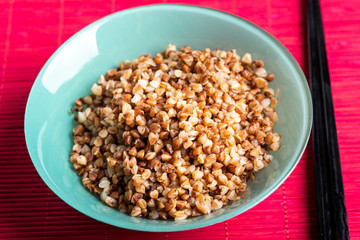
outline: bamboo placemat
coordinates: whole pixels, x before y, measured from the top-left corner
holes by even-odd
[[[251,210],[232,219],[209,227],[190,231],[174,233],[146,233],[121,229],[93,220],[70,207],[49,190],[37,173],[29,157],[24,140],[23,119],[27,97],[34,80],[45,62],[61,43],[83,27],[99,18],[116,11],[145,4],[160,3],[171,3],[175,1],[145,1],[137,0],[129,1],[111,0],[106,2],[98,0],[94,1],[65,0],[41,1],[12,0],[8,2],[0,1],[0,201],[0,239],[26,238],[31,239],[65,238],[88,239],[226,239],[309,239],[316,238],[316,217],[313,164],[311,142],[307,148],[298,166],[282,186],[268,198]],[[328,0],[322,2],[323,16],[339,141],[351,239],[360,239],[360,180],[358,176],[360,169],[360,129],[360,26],[360,3],[350,0]],[[176,1],[177,2],[215,8],[235,14],[251,21],[268,31],[281,41],[294,56],[307,75],[306,11],[305,1],[269,0],[235,1],[237,0],[211,1],[207,0],[189,1]]]

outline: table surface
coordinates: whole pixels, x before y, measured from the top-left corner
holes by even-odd
[[[90,23],[113,12],[146,4],[161,3],[183,3],[220,9],[250,20],[272,34],[284,44],[294,56],[308,77],[308,63],[306,33],[306,5],[304,0],[258,0],[246,1],[226,0],[168,1],[138,0],[129,1],[113,0],[106,1],[55,0],[51,1],[33,0],[0,1],[0,201],[0,239],[25,238],[29,239],[68,238],[107,239],[111,238],[136,239],[225,239],[312,239],[317,237],[314,177],[311,140],[299,164],[291,175],[280,188],[264,201],[252,209],[232,219],[206,228],[176,233],[146,233],[121,229],[96,221],[74,210],[55,195],[42,181],[32,164],[26,148],[23,129],[23,122],[26,100],[34,80],[44,63],[59,46],[73,34]],[[360,171],[360,142],[359,138],[360,132],[360,0],[323,0],[321,3],[332,87],[343,174],[350,233],[351,239],[360,239],[360,179],[358,175]]]

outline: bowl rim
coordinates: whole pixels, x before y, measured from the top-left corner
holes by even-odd
[[[254,207],[265,199],[280,187],[280,186],[289,176],[293,172],[305,150],[310,136],[313,118],[312,101],[309,87],[305,76],[299,65],[293,56],[281,42],[265,30],[253,23],[245,19],[233,14],[216,9],[188,4],[151,4],[138,7],[135,7],[119,11],[105,16],[89,24],[74,34],[59,47],[57,49],[46,62],[37,76],[30,91],[27,101],[24,119],[24,129],[26,144],[30,157],[38,173],[47,186],[61,199],[73,208],[82,213],[94,219],[114,226],[132,230],[152,232],[169,232],[189,230],[208,226],[225,221],[243,213]],[[291,63],[300,77],[306,100],[305,106],[307,117],[305,117],[306,133],[301,137],[302,145],[294,161],[284,170],[273,184],[273,188],[269,189],[261,194],[243,207],[215,217],[194,223],[171,226],[160,225],[156,227],[138,224],[133,222],[119,222],[109,218],[103,217],[106,215],[98,215],[89,209],[76,206],[66,194],[62,192],[43,168],[37,157],[36,150],[32,151],[31,145],[36,144],[30,141],[29,130],[30,125],[29,115],[31,103],[35,97],[35,90],[48,66],[57,55],[65,47],[80,34],[97,25],[109,21],[119,15],[126,14],[151,8],[173,8],[187,10],[191,9],[205,13],[211,12],[215,14],[227,16],[235,21],[241,21],[265,35],[270,41],[280,49]]]

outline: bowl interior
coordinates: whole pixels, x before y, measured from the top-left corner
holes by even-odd
[[[310,96],[306,80],[297,63],[288,51],[276,40],[258,27],[240,18],[215,10],[183,5],[152,5],[128,10],[111,15],[96,22],[87,27],[68,40],[48,61],[36,79],[27,104],[25,119],[25,130],[26,140],[30,155],[39,174],[50,188],[69,205],[89,216],[104,222],[125,228],[148,231],[174,231],[198,228],[216,223],[237,215],[251,208],[268,196],[282,183],[295,167],[307,143],[312,121]],[[240,55],[250,51],[254,59],[264,59],[266,70],[276,74],[276,80],[269,85],[281,89],[277,111],[280,118],[274,129],[282,135],[282,148],[275,153],[273,163],[256,175],[256,180],[250,183],[243,199],[232,203],[226,207],[207,215],[178,222],[170,221],[157,221],[131,217],[103,204],[83,187],[79,178],[73,170],[69,160],[69,156],[73,142],[71,133],[74,123],[70,109],[76,98],[89,94],[92,85],[102,73],[118,65],[119,61],[127,59],[131,60],[142,54],[149,53],[153,55],[165,49],[170,42],[178,47],[189,45],[194,49],[215,48],[227,50],[236,49]]]

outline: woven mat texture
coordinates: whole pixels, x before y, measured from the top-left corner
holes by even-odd
[[[313,160],[311,142],[308,146],[299,164],[291,175],[280,188],[264,201],[247,212],[227,221],[205,228],[189,231],[173,233],[148,233],[126,230],[101,223],[88,217],[73,209],[56,196],[44,183],[36,172],[27,151],[24,138],[23,121],[27,98],[33,82],[41,68],[54,51],[73,34],[90,23],[113,12],[146,4],[161,3],[181,3],[216,8],[245,18],[265,29],[273,35],[288,48],[308,76],[306,28],[306,6],[304,0],[255,0],[247,1],[225,0],[172,1],[108,0],[81,1],[77,0],[13,0],[9,1],[1,0],[0,5],[0,202],[0,239],[101,239],[223,239],[227,240],[240,239],[313,239],[317,237]],[[321,2],[329,63],[345,190],[351,239],[360,239],[360,149],[360,12],[360,0],[322,0]]]

